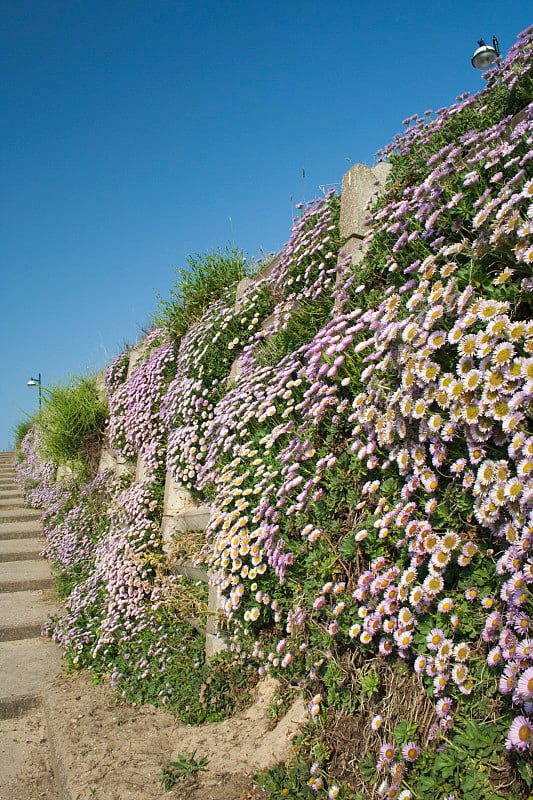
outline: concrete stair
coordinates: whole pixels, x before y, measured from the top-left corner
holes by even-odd
[[[10,782],[18,775],[26,775],[25,751],[34,746],[47,765],[50,761],[46,737],[35,745],[18,745],[17,731],[44,731],[44,720],[41,705],[46,685],[61,672],[61,657],[59,648],[55,643],[41,636],[43,623],[57,606],[52,597],[52,577],[48,563],[39,556],[45,541],[40,537],[39,510],[23,508],[23,496],[15,481],[15,471],[10,462],[10,454],[0,453],[0,786],[9,791]],[[48,766],[44,773],[47,783],[47,796],[52,800],[56,795],[52,774]],[[40,786],[43,778],[28,774],[28,784],[31,788],[28,800],[41,795],[34,795],[35,779]]]

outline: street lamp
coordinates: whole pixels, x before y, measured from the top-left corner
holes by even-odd
[[[483,71],[487,70],[492,64],[500,58],[499,44],[497,38],[493,35],[493,45],[491,46],[486,44],[483,39],[478,40],[478,48],[475,52],[471,60],[474,67]]]
[[[30,387],[39,385],[39,412],[41,411],[42,399],[42,383],[41,374],[40,372],[37,379],[31,377],[27,384]]]

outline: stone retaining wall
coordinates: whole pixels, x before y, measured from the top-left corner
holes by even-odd
[[[186,488],[177,482],[167,473],[166,477],[161,532],[164,549],[176,574],[183,575],[193,580],[209,583],[208,619],[206,626],[206,652],[207,658],[226,647],[218,629],[218,620],[221,607],[221,598],[217,587],[209,581],[209,576],[202,567],[188,559],[176,557],[172,543],[179,540],[179,534],[194,531],[205,531],[209,522],[210,510],[208,506],[197,502]],[[360,164],[355,165],[343,176],[340,218],[340,235],[347,240],[339,258],[350,255],[353,263],[358,263],[364,256],[365,223],[370,205],[383,189],[390,171],[390,164],[383,162],[371,168]],[[148,473],[140,455],[135,466],[114,452],[107,443],[103,445],[98,470],[111,469],[117,476],[135,471],[135,481],[141,481],[148,477]],[[245,290],[254,283],[268,280],[277,262],[277,258],[263,267],[253,278],[245,278],[237,285],[235,307],[239,310]],[[130,351],[127,378],[131,378],[143,356],[143,343]],[[241,362],[238,356],[232,364],[227,379],[228,386],[237,380],[241,372]],[[276,322],[272,315],[263,321],[262,330],[269,330]],[[99,390],[104,391],[103,381],[99,381]]]

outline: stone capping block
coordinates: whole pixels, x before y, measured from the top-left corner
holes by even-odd
[[[384,187],[386,180],[391,168],[390,163],[382,162],[371,168],[361,164],[356,164],[343,176],[341,192],[340,234],[343,238],[354,236],[362,239],[366,233],[365,222],[368,217],[368,211],[369,201],[377,196]]]

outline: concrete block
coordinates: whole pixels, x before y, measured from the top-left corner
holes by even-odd
[[[18,539],[33,539],[41,532],[41,522],[37,519],[30,519],[25,521],[20,521],[0,522],[0,541]]]
[[[0,641],[10,641],[38,637],[45,619],[57,610],[58,605],[49,598],[49,594],[42,591],[20,591],[22,592],[0,594]]]
[[[207,572],[202,568],[189,559],[182,559],[173,563],[172,562],[171,570],[173,574],[181,575],[195,581],[200,581],[203,583],[207,583],[209,579]]]
[[[276,324],[279,316],[275,314],[271,314],[263,320],[261,326],[261,330],[267,332],[273,329]]]
[[[218,621],[219,613],[223,607],[223,601],[218,586],[211,583],[209,584],[208,606],[209,614],[207,618],[206,629],[207,633],[215,634],[216,635],[218,631]]]
[[[254,282],[258,282],[262,280],[268,280],[273,272],[274,268],[278,266],[281,256],[278,254],[275,258],[263,265],[257,272],[254,276]]]
[[[0,526],[3,527],[3,523],[10,522],[21,522],[29,520],[37,520],[42,516],[42,511],[38,509],[26,508],[2,509],[0,507]]]
[[[351,257],[351,263],[355,265],[361,262],[364,258],[365,252],[362,246],[362,240],[356,237],[350,237],[343,246],[338,256],[338,264],[348,255]]]
[[[135,372],[141,361],[145,350],[143,342],[141,345],[128,351],[128,355],[129,359],[128,363],[127,380],[129,380]]]
[[[228,376],[226,379],[226,384],[228,387],[238,380],[238,379],[242,373],[242,365],[243,361],[242,356],[238,356],[233,362],[230,369]]]
[[[118,476],[130,474],[132,473],[134,469],[133,465],[122,456],[119,455],[106,444],[102,448],[98,467],[98,471],[101,472],[107,469],[111,470]]]
[[[95,379],[95,386],[98,397],[100,400],[106,402],[107,400],[107,396],[105,386],[105,371],[97,375]]]
[[[171,475],[167,472],[166,474],[164,496],[163,516],[174,516],[188,507],[194,505],[194,501],[191,493],[181,484],[173,479]]]
[[[19,496],[11,497],[0,497],[0,509],[14,509],[23,504],[23,497],[21,493]]]
[[[208,663],[212,657],[218,653],[227,649],[227,646],[224,640],[220,637],[216,635],[210,633],[206,633],[205,655]]]
[[[164,515],[162,518],[161,527],[160,531],[161,531],[162,547],[164,554],[171,555],[174,548],[174,536],[175,532],[174,521],[174,516]]]
[[[355,236],[362,239],[366,233],[365,222],[369,215],[368,204],[383,189],[387,176],[390,171],[391,165],[384,162],[372,168],[357,163],[343,176],[341,194],[340,227],[340,233],[342,237],[348,237]]]
[[[135,476],[135,482],[140,482],[145,480],[150,477],[151,473],[148,469],[140,453],[137,458]]]
[[[244,296],[248,287],[254,283],[254,280],[250,278],[243,278],[237,285],[236,292],[235,307],[235,311],[238,312],[242,304]]]
[[[201,531],[206,529],[208,525],[210,517],[210,507],[203,506],[192,506],[179,513],[174,516],[175,531],[185,533],[191,531]]]
[[[57,482],[67,480],[74,475],[74,470],[68,465],[64,464],[59,466],[57,470],[56,479]]]

